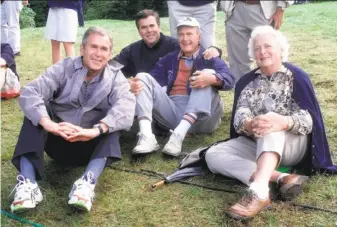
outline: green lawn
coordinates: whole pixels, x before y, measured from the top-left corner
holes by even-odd
[[[20,215],[24,218],[48,226],[145,226],[178,226],[291,226],[337,226],[337,214],[299,208],[280,201],[274,201],[270,210],[264,212],[249,222],[237,222],[224,217],[224,211],[239,198],[239,194],[215,191],[179,184],[172,184],[153,192],[148,191],[149,185],[156,182],[157,178],[119,171],[109,168],[104,171],[96,187],[96,195],[92,211],[88,213],[75,212],[67,206],[67,196],[73,183],[83,171],[85,167],[74,168],[58,166],[46,156],[44,180],[39,183],[45,199],[35,210]],[[287,10],[282,30],[288,36],[291,46],[290,61],[298,65],[310,74],[321,106],[334,162],[337,163],[337,119],[336,115],[337,103],[337,2],[328,3],[296,5]],[[1,137],[1,208],[8,211],[11,200],[7,197],[14,186],[17,172],[10,162],[22,122],[23,116],[16,100],[1,101],[1,116],[2,120]],[[22,56],[17,58],[19,73],[23,85],[35,78],[51,64],[51,45],[43,36],[44,28],[22,29]],[[131,151],[135,144],[137,128],[135,127],[129,132],[123,133],[121,140],[123,159],[115,167],[136,170],[144,169],[164,173],[171,173],[177,166],[180,160],[163,158],[160,151],[142,160],[131,159]],[[310,205],[337,211],[337,176],[315,175],[305,191],[295,202]],[[104,20],[86,21],[86,27],[79,29],[78,42],[88,26],[99,25],[107,29],[114,39],[114,53],[118,53],[123,47],[139,38],[134,21]],[[211,135],[200,135],[185,140],[183,147],[185,153],[195,148],[228,137],[229,119],[234,92],[223,93],[226,111],[221,127]],[[243,190],[240,185],[233,185],[221,177],[210,175],[204,178],[196,177],[192,181],[216,187]],[[227,62],[223,12],[219,12],[217,18],[217,45],[224,50],[224,58]],[[1,226],[25,226],[2,215]],[[168,18],[163,18],[161,22],[162,31],[168,35]],[[164,143],[166,139],[160,139],[160,144]],[[76,46],[78,54],[79,41]]]

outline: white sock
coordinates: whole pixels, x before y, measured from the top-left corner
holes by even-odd
[[[178,126],[174,129],[174,133],[178,134],[183,140],[185,136],[189,129],[190,129],[191,125],[188,121],[184,120],[181,120]]]
[[[140,133],[141,133],[146,136],[149,136],[153,134],[152,131],[151,121],[147,119],[141,119],[140,121],[139,119],[139,123]]]
[[[179,125],[175,128],[174,133],[180,135],[180,136],[183,140],[186,134],[190,128],[195,122],[197,119],[197,114],[195,113],[185,113],[182,120],[180,121]]]
[[[280,180],[284,177],[289,175],[291,174],[286,173],[282,173],[277,179],[277,184],[279,184]]]
[[[259,183],[256,183],[254,182],[250,184],[249,189],[254,191],[256,193],[259,198],[260,199],[264,200],[268,198],[269,192],[269,187],[263,184]]]

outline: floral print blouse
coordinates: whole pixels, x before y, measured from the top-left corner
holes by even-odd
[[[234,127],[237,133],[244,134],[245,132],[243,123],[245,119],[253,118],[256,116],[265,114],[269,112],[274,112],[284,116],[291,116],[294,122],[294,125],[290,131],[295,134],[308,135],[312,130],[312,120],[311,116],[307,110],[300,109],[299,105],[292,99],[293,85],[293,76],[292,72],[283,66],[278,72],[273,73],[270,77],[263,75],[260,70],[255,71],[259,75],[243,89],[238,100],[234,120]]]

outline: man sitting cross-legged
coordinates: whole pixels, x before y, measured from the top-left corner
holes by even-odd
[[[218,90],[229,90],[233,87],[234,79],[225,62],[218,58],[213,58],[209,60],[204,59],[202,55],[203,51],[199,44],[201,36],[198,22],[195,18],[190,17],[181,19],[177,26],[179,37],[180,50],[172,52],[167,55],[160,60],[150,74],[145,73],[141,73],[136,76],[139,88],[131,91],[136,94],[137,99],[136,110],[136,116],[138,116],[140,130],[138,144],[133,150],[133,154],[141,154],[148,153],[159,149],[159,145],[151,129],[151,123],[153,118],[163,125],[174,130],[163,150],[167,155],[178,156],[181,152],[182,142],[187,132],[210,133],[219,127],[223,113],[223,104],[219,95]]]
[[[112,52],[112,40],[104,29],[97,27],[91,27],[84,34],[80,51],[82,57],[69,57],[47,69],[45,73],[24,87],[19,102],[21,108],[25,116],[23,124],[15,150],[12,161],[15,166],[20,172],[17,184],[14,189],[15,193],[14,200],[11,205],[12,213],[35,207],[43,198],[36,180],[41,178],[43,174],[43,162],[44,150],[53,159],[60,163],[69,164],[85,164],[89,163],[84,173],[74,184],[69,196],[68,204],[87,211],[91,209],[95,185],[105,166],[109,166],[112,162],[121,159],[119,140],[119,131],[130,128],[132,124],[135,110],[135,96],[129,92],[129,83],[120,71],[121,65],[114,61],[108,62]]]

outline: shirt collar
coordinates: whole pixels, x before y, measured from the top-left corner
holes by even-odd
[[[193,53],[192,57],[187,57],[183,56],[183,53],[181,49],[179,53],[178,56],[178,60],[182,59],[180,58],[186,59],[190,59],[195,60],[199,54],[200,50],[200,45],[197,50],[196,49],[195,53]]]
[[[285,74],[291,71],[289,70],[282,64],[280,68],[277,72],[285,73]],[[260,68],[257,69],[259,70],[256,70],[255,74],[264,75],[265,76],[262,72]],[[273,75],[275,74],[274,72]]]

